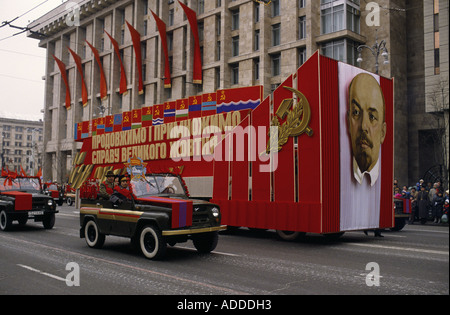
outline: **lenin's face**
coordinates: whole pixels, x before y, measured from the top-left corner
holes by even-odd
[[[361,172],[372,170],[378,160],[380,147],[384,140],[386,135],[386,130],[384,100],[380,86],[374,77],[368,74],[363,73],[356,76],[350,85],[349,92],[349,110],[347,116],[353,154]]]

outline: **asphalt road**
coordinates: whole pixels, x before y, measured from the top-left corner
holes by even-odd
[[[384,231],[384,238],[375,238],[371,232],[368,237],[361,232],[348,232],[337,241],[331,242],[319,235],[309,235],[305,239],[294,242],[279,241],[274,231],[256,232],[240,229],[231,234],[220,234],[218,248],[210,255],[200,255],[194,250],[191,242],[169,247],[166,259],[162,261],[150,261],[131,248],[129,239],[108,236],[102,249],[92,249],[87,246],[84,239],[79,239],[79,224],[77,210],[64,204],[57,215],[55,227],[51,230],[44,230],[41,223],[28,222],[24,227],[15,226],[11,232],[0,232],[0,295],[19,294],[66,294],[70,295],[87,294],[143,294],[180,295],[188,298],[193,294],[222,295],[309,295],[317,294],[444,295],[449,295],[449,226],[417,225],[408,225],[400,232]]]

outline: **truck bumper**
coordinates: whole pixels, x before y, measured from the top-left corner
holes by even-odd
[[[165,236],[186,235],[192,234],[205,233],[219,231],[227,229],[227,225],[223,225],[219,226],[203,228],[182,229],[178,230],[168,230],[162,231],[162,235]]]

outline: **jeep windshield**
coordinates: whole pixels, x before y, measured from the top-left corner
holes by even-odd
[[[146,175],[145,178],[134,179],[130,182],[134,195],[138,197],[159,195],[170,196],[186,196],[183,186],[179,178],[175,176],[171,175]]]
[[[39,179],[37,178],[14,178],[0,177],[0,191],[12,191],[35,192],[40,192],[40,186]]]

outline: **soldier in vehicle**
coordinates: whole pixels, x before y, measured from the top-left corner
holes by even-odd
[[[132,200],[133,198],[133,194],[129,184],[130,180],[128,176],[124,175],[123,175],[119,177],[119,185],[114,187],[114,192],[112,195],[110,199],[113,203],[117,204],[117,203],[121,204],[123,201],[128,200]]]
[[[106,176],[106,180],[100,184],[98,196],[104,199],[109,200],[111,196],[114,192],[115,182],[115,177],[114,172],[110,170],[110,171],[107,172]]]

